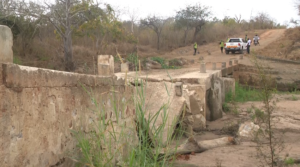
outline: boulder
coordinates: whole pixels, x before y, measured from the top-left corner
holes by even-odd
[[[254,137],[255,134],[254,134],[259,128],[259,126],[254,124],[253,122],[246,122],[242,124],[241,124],[238,131],[238,135],[242,137]]]
[[[155,69],[161,69],[162,68],[161,64],[157,62],[152,60],[149,58],[147,59],[146,60],[146,64],[145,62],[146,66],[146,70]]]

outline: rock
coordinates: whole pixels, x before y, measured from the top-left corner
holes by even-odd
[[[254,124],[253,122],[246,122],[242,124],[241,124],[238,131],[238,135],[244,137],[253,137],[255,131],[256,132],[259,128],[259,126]]]
[[[155,69],[161,69],[162,68],[161,64],[157,62],[152,60],[149,58],[147,59],[146,60],[146,70]]]
[[[180,59],[182,63],[182,65],[188,65],[188,60],[184,59],[185,58],[180,58]]]
[[[193,129],[194,131],[198,131],[202,130],[206,128],[206,119],[202,114],[198,114],[193,116],[194,118]]]

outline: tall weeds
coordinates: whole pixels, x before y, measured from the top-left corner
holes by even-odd
[[[172,133],[167,133],[167,141],[163,143],[163,138],[166,134],[165,130],[168,125],[167,125],[169,101],[165,104],[153,115],[144,115],[147,113],[146,100],[146,85],[143,81],[135,79],[134,87],[128,87],[125,89],[134,89],[135,94],[131,98],[134,103],[134,115],[130,117],[126,117],[123,112],[128,104],[121,102],[127,100],[118,100],[119,96],[114,93],[109,93],[109,98],[112,104],[109,108],[101,103],[97,102],[92,90],[88,90],[84,87],[83,87],[89,95],[95,106],[95,110],[91,111],[98,114],[92,123],[88,132],[82,129],[76,131],[72,131],[78,143],[77,147],[79,153],[77,157],[71,157],[77,162],[79,166],[105,167],[122,166],[134,167],[163,166],[171,166],[173,153],[176,149],[176,142]],[[108,110],[113,110],[113,117],[107,116]],[[173,120],[173,124],[172,126],[174,129],[179,120]],[[162,120],[162,124],[156,124],[158,119]],[[175,142],[174,148],[168,147]],[[182,131],[179,128],[180,136]],[[165,91],[169,91],[167,87]]]

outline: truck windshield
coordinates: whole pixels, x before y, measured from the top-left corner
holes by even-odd
[[[229,42],[240,42],[240,39],[230,39]]]

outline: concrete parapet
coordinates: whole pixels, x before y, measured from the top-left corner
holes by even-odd
[[[225,68],[221,69],[221,71],[222,77],[226,77],[227,75],[227,68]]]
[[[113,85],[124,85],[124,79],[111,76],[102,76],[88,75],[65,72],[52,70],[44,69],[33,67],[22,66],[13,64],[2,64],[2,71],[3,69],[2,75],[3,81],[6,87],[13,88],[26,88],[31,87],[29,88],[38,87],[75,87],[83,85],[89,86],[89,87]]]
[[[175,91],[177,96],[182,96],[183,92],[183,83],[181,82],[176,82],[175,87]]]
[[[124,73],[129,71],[129,67],[128,63],[122,63],[121,66],[121,72],[123,72]]]
[[[206,63],[201,63],[200,66],[200,73],[206,73]]]
[[[234,64],[237,65],[238,64],[238,60],[236,59],[234,59]]]
[[[97,62],[98,68],[98,75],[105,76],[109,76],[114,75],[114,57],[110,55],[99,55],[98,58],[98,64]]]
[[[13,53],[12,49],[13,43],[13,36],[10,28],[6,26],[2,25],[0,25],[0,63],[13,63]]]
[[[217,68],[216,67],[216,63],[212,63],[212,70],[216,70]]]
[[[225,100],[225,96],[226,94],[231,93],[233,96],[235,93],[235,79],[233,78],[222,78],[224,85],[224,87],[222,95],[222,101],[224,104]]]
[[[226,68],[226,62],[222,62],[222,69],[225,68]]]
[[[28,166],[32,167],[49,166],[75,166],[74,162],[69,159],[64,153],[69,151],[73,156],[77,156],[76,145],[76,140],[70,130],[82,130],[87,133],[95,129],[95,123],[100,119],[111,120],[117,129],[117,119],[126,121],[126,126],[130,128],[135,129],[134,121],[129,121],[131,117],[135,117],[134,103],[131,100],[134,93],[134,89],[130,87],[125,88],[124,80],[116,77],[106,77],[65,72],[29,67],[21,66],[9,63],[5,64],[0,64],[0,128],[0,166],[6,167],[13,166]],[[112,105],[117,107],[119,112],[117,116],[112,108]],[[130,142],[127,139],[122,142]],[[138,142],[130,141],[133,144]],[[130,131],[134,135],[134,130]],[[102,113],[104,117],[101,118]]]

